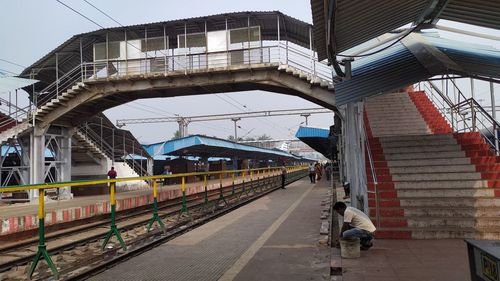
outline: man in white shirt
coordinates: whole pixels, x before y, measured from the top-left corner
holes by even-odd
[[[332,208],[339,214],[344,217],[344,222],[341,229],[340,234],[341,238],[359,237],[361,245],[360,245],[362,250],[368,250],[372,246],[373,234],[376,229],[368,216],[361,211],[357,209],[352,207],[348,207],[342,202],[336,202]]]

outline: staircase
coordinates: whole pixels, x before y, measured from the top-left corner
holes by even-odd
[[[478,133],[452,133],[452,129],[423,92],[410,93],[396,93],[379,96],[367,100],[365,104],[365,121],[369,145],[373,156],[377,193],[369,193],[370,215],[379,227],[376,234],[377,238],[397,238],[430,239],[453,238],[500,239],[500,171],[499,160]],[[366,160],[368,190],[375,191],[374,179],[367,156]]]

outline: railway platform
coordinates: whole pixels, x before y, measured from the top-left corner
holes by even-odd
[[[286,190],[280,189],[210,222],[149,251],[94,276],[89,280],[330,280],[330,247],[319,243],[321,221],[320,217],[322,208],[321,201],[327,193],[329,181],[319,181],[314,185],[309,183],[309,180],[303,179],[288,185]]]
[[[99,215],[110,213],[109,194],[104,195],[78,197],[68,200],[63,200],[59,201],[53,200],[46,202],[46,218],[45,222],[47,226],[89,218]],[[38,228],[37,210],[38,206],[37,202],[33,203],[24,203],[0,206],[0,238],[15,234],[19,232]],[[153,200],[152,188],[139,190],[120,192],[116,194],[116,206],[117,211],[121,211],[147,205],[152,204]],[[170,199],[178,198],[182,197],[181,184],[158,186],[158,200],[162,201]],[[203,192],[204,188],[204,182],[195,182],[191,183],[186,183],[186,195]],[[214,190],[219,188],[220,180],[218,179],[208,180],[207,190]],[[221,180],[223,186],[228,186],[232,184],[232,178],[225,178]],[[236,178],[236,183],[240,182],[244,179],[241,177]],[[251,176],[247,175],[244,180],[249,180]]]

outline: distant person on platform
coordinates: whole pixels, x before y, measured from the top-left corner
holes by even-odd
[[[309,176],[311,183],[315,183],[315,179],[316,175],[315,172],[315,168],[313,164],[314,163],[310,163],[308,168],[309,174]]]
[[[109,179],[115,179],[117,177],[117,173],[114,168],[115,167],[110,167],[112,168],[108,171],[107,175]]]
[[[321,164],[317,163],[315,165],[316,180],[321,180],[322,176],[322,169]]]
[[[170,170],[170,166],[166,165],[168,166],[164,166],[164,170],[163,175],[172,175],[172,172]],[[170,183],[170,178],[164,178],[164,185],[169,185]]]
[[[282,184],[281,188],[283,189],[286,189],[285,185],[287,173],[287,170],[285,166],[282,166],[281,169],[281,180]]]
[[[340,232],[340,238],[351,238],[356,237],[360,238],[360,250],[367,250],[373,246],[372,239],[373,241],[373,233],[377,230],[367,215],[361,211],[355,208],[351,207],[347,207],[345,203],[341,202],[336,202],[332,208],[339,214],[344,217],[343,222],[342,228]]]
[[[330,181],[331,179],[332,167],[331,163],[327,163],[325,166],[325,173],[327,181]]]

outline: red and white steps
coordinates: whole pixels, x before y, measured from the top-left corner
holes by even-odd
[[[500,239],[500,165],[497,158],[478,133],[451,133],[451,128],[423,92],[397,93],[375,97],[366,101],[365,121],[377,179],[378,199],[380,226],[376,234],[377,238],[412,238],[416,239],[459,238]],[[375,221],[377,217],[375,194],[369,193],[370,217]],[[372,192],[375,188],[368,158],[366,157],[368,187]]]

